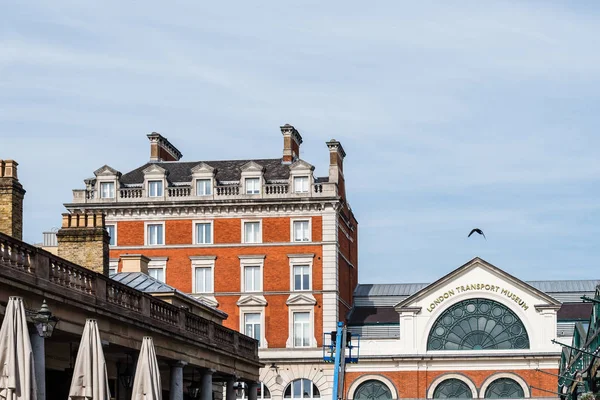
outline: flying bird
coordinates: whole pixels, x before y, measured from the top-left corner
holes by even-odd
[[[487,240],[486,236],[485,235],[482,230],[478,228],[473,228],[475,229],[472,229],[468,236],[469,238],[473,233],[477,233],[481,235]]]

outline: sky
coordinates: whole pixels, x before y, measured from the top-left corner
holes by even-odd
[[[63,205],[95,170],[106,164],[125,173],[149,160],[148,132],[163,133],[184,155],[184,160],[280,158],[283,142],[279,126],[289,122],[302,133],[301,157],[315,166],[316,176],[327,176],[328,152],[325,142],[335,137],[347,152],[344,167],[349,202],[359,222],[359,279],[360,283],[433,282],[477,255],[523,280],[558,279],[600,279],[600,51],[600,4],[595,1],[403,1],[201,2],[197,1],[91,2],[54,0],[42,2],[5,1],[0,14],[0,158],[19,161],[19,177],[25,188],[24,240],[40,243],[43,232],[59,226]],[[466,236],[473,227],[483,228],[487,238]]]

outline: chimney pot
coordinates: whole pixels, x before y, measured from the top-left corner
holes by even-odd
[[[173,145],[169,141],[169,140],[157,132],[153,132],[147,135],[151,145],[150,148],[150,161],[156,162],[169,161],[179,161],[182,157],[182,153]]]
[[[284,140],[283,158],[282,159],[284,163],[291,163],[297,160],[300,156],[300,145],[302,144],[303,140],[299,132],[290,124],[286,124],[280,127]]]

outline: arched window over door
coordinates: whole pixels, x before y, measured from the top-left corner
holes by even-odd
[[[320,392],[316,386],[311,380],[305,379],[298,379],[291,382],[286,388],[284,392],[284,398],[289,399],[320,399]]]
[[[458,379],[451,378],[443,381],[436,387],[432,398],[473,398],[472,392],[470,387],[464,382]]]
[[[508,378],[501,378],[492,382],[487,388],[485,392],[485,398],[508,399],[524,398],[525,397],[523,389],[519,383],[512,379]]]
[[[462,301],[445,310],[438,318],[431,329],[428,337],[427,350],[477,350],[500,349],[528,349],[530,345],[527,332],[522,322],[512,310],[500,303],[493,300],[477,298]]]
[[[380,381],[374,379],[372,380],[368,380],[359,385],[359,386],[354,393],[353,400],[390,400],[393,398],[390,390],[385,384]]]

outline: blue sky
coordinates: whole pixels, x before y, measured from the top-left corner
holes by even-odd
[[[71,189],[83,187],[83,180],[104,163],[124,172],[148,160],[147,132],[160,131],[184,153],[184,160],[280,157],[282,147],[279,125],[290,122],[303,134],[302,157],[316,166],[317,175],[327,175],[327,139],[338,138],[347,152],[345,171],[350,202],[360,223],[360,282],[431,282],[477,255],[525,280],[599,278],[600,192],[600,52],[600,7],[597,2],[540,1],[404,2],[194,2],[89,2],[56,0],[51,2],[11,2],[2,6],[0,27],[0,157],[17,159],[20,177],[27,190],[25,205],[25,240],[39,243],[42,231],[59,226],[63,203],[71,200]],[[475,225],[485,230],[488,240],[465,236]]]

